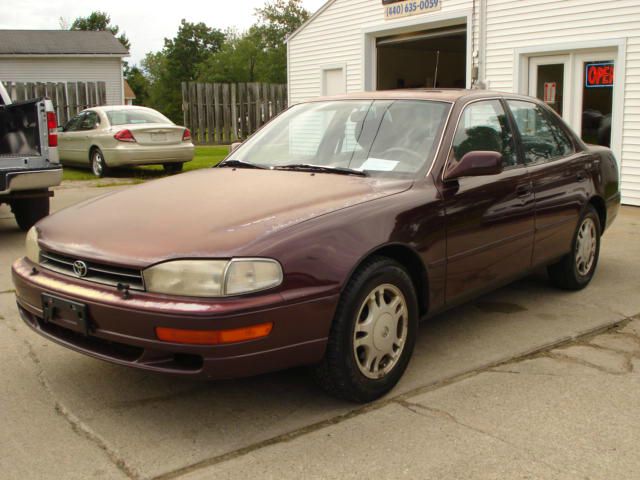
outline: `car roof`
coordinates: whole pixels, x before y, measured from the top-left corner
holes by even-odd
[[[379,91],[367,92],[334,96],[328,96],[311,99],[307,102],[312,102],[332,100],[427,100],[453,102],[460,100],[466,101],[475,99],[500,97],[519,98],[533,100],[529,97],[510,93],[487,90],[473,89],[443,89],[403,89]]]
[[[147,107],[142,106],[130,105],[112,105],[110,106],[101,106],[91,107],[86,110],[102,111],[104,112],[111,111],[134,110],[144,110],[157,111]]]

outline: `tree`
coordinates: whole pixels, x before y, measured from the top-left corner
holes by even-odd
[[[111,17],[105,12],[95,11],[86,17],[79,17],[75,19],[70,28],[70,30],[90,31],[109,31],[114,35],[127,50],[130,50],[131,45],[125,33],[123,33],[118,36],[119,28],[117,25],[111,25]]]
[[[211,28],[202,23],[190,23],[183,19],[176,36],[171,39],[166,39],[162,52],[147,55],[143,63],[143,68],[152,81],[149,91],[149,104],[176,122],[182,122],[183,118],[182,109],[181,82],[196,80],[199,65],[212,55],[218,52],[225,42],[225,34],[220,30]]]
[[[232,31],[227,33],[227,42],[218,54],[213,54],[201,64],[198,70],[198,79],[202,81],[215,82],[249,82],[258,81],[272,83],[287,83],[286,70],[287,60],[285,38],[295,31],[309,17],[309,13],[302,7],[300,0],[276,0],[255,11],[259,21],[242,35]]]
[[[146,105],[148,100],[149,81],[140,68],[134,65],[133,67],[126,67],[124,73],[124,77],[135,94],[136,98],[133,104],[140,105]]]

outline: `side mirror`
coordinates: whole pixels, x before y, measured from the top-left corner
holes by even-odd
[[[239,148],[242,144],[242,142],[235,142],[231,144],[229,153],[232,153]]]
[[[503,169],[502,156],[499,152],[491,151],[471,151],[464,155],[461,160],[444,174],[444,181],[454,180],[463,177],[494,175],[502,173]]]

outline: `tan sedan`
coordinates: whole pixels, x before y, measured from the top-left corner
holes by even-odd
[[[105,106],[87,109],[74,117],[64,126],[59,134],[59,144],[60,160],[64,165],[75,166],[89,166],[94,174],[99,177],[106,176],[111,167],[161,164],[167,173],[176,173],[182,170],[184,163],[192,160],[194,156],[194,148],[188,128],[176,125],[165,116],[150,108],[135,106]]]

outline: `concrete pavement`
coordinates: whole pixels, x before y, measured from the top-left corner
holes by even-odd
[[[311,383],[304,369],[227,382],[199,383],[142,373],[90,359],[47,342],[30,331],[18,318],[12,293],[0,293],[0,344],[4,359],[0,367],[0,422],[0,471],[8,478],[147,478],[208,477],[337,478],[360,476],[443,478],[600,478],[605,467],[622,479],[640,466],[637,456],[630,455],[630,445],[639,441],[639,418],[631,406],[640,404],[634,345],[638,321],[628,323],[640,310],[640,244],[636,241],[640,222],[640,209],[627,208],[604,239],[599,270],[591,287],[579,293],[560,292],[549,287],[543,274],[535,275],[436,318],[421,327],[415,356],[403,380],[393,394],[372,406],[359,407],[328,398]],[[0,292],[12,289],[7,267],[22,251],[23,239],[5,207],[0,207]],[[53,203],[55,210],[117,187],[59,189]],[[627,328],[620,333],[591,336],[608,328]],[[540,350],[547,353],[522,361],[516,360]],[[608,443],[597,445],[601,433]],[[562,342],[568,346],[554,350]]]

